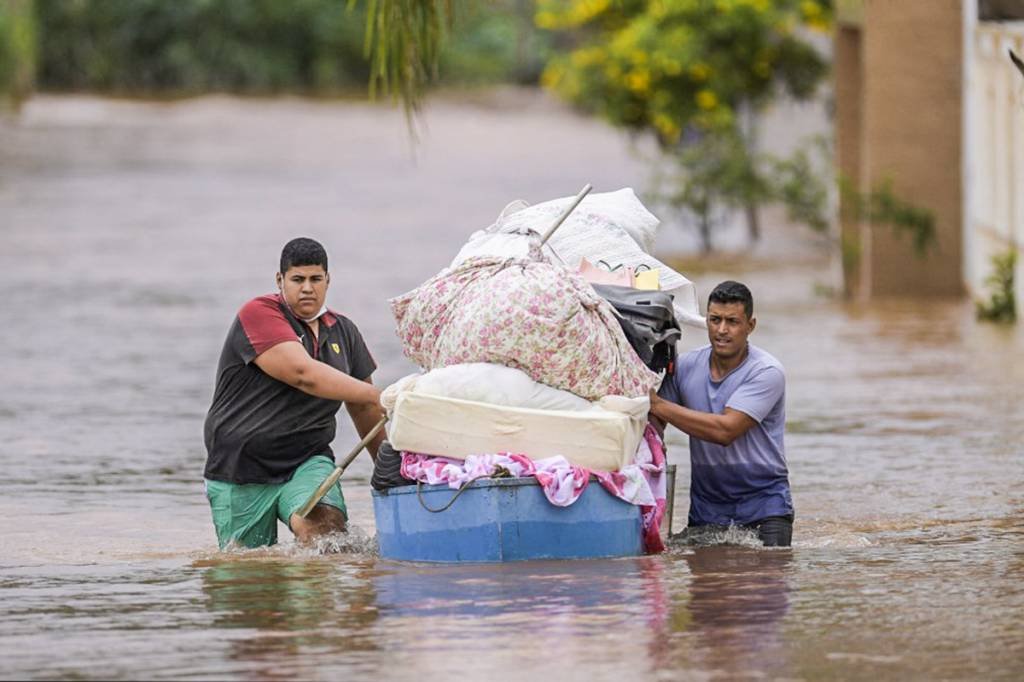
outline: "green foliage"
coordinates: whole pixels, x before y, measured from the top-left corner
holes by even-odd
[[[428,85],[432,82],[467,84],[502,82],[537,83],[543,66],[543,60],[549,51],[549,37],[533,28],[530,0],[497,0],[487,3],[472,2],[460,3],[457,9],[453,0],[367,0],[367,51],[373,63],[371,93],[379,89],[401,99],[409,113],[417,108]]]
[[[288,3],[270,0],[36,0],[41,37],[39,84],[49,89],[144,93],[189,93],[219,90],[261,92],[344,89],[363,85],[370,73],[362,54],[363,22],[338,0],[294,0]]]
[[[862,255],[862,247],[861,242],[855,235],[843,232],[840,238],[840,252],[843,270],[844,273],[853,273],[861,261]]]
[[[674,171],[658,177],[656,193],[657,198],[676,209],[683,209],[694,217],[704,253],[712,250],[711,234],[724,207],[739,208],[767,201],[772,195],[773,189],[760,169],[766,159],[752,157],[739,135],[724,133],[696,136],[687,144],[671,151]]]
[[[400,95],[408,113],[418,106],[427,83],[434,78],[446,27],[453,16],[453,0],[367,0],[366,51],[372,62],[371,97],[379,87],[384,92]]]
[[[36,0],[41,40],[38,78],[41,88],[140,94],[189,94],[213,91],[260,93],[292,92],[324,94],[364,91],[368,81],[374,89],[400,97],[412,109],[422,96],[424,85],[436,78],[438,63],[445,75],[440,82],[537,81],[546,44],[532,22],[532,12],[523,0],[458,4],[445,0]]]
[[[805,142],[788,158],[777,158],[767,155],[750,155],[740,139],[719,133],[682,147],[675,154],[681,174],[667,180],[673,191],[658,195],[670,205],[688,210],[697,217],[705,250],[710,250],[710,235],[705,231],[714,224],[713,208],[717,204],[737,208],[746,204],[776,202],[784,206],[791,221],[805,225],[816,233],[827,234],[832,223],[832,211],[829,200],[830,189],[835,183],[830,145],[826,138],[816,137]],[[891,180],[886,180],[865,194],[857,192],[847,178],[839,178],[838,182],[844,201],[854,220],[889,226],[896,235],[910,235],[916,256],[923,258],[937,244],[934,213],[929,210],[915,205],[895,194]],[[860,242],[844,241],[840,246],[844,262],[851,268],[860,257]]]
[[[810,98],[827,72],[829,63],[804,38],[801,29],[829,29],[832,17],[830,0],[538,0],[537,25],[561,33],[572,49],[550,61],[541,82],[575,105],[628,129],[653,135],[678,168],[673,181],[679,186],[662,194],[671,205],[686,210],[696,218],[705,252],[711,248],[710,231],[716,206],[746,210],[752,238],[757,239],[757,206],[780,198],[792,204],[793,214],[808,218],[819,197],[809,194],[794,181],[780,189],[772,174],[781,168],[789,176],[806,171],[797,157],[788,165],[755,152],[756,127],[753,115],[780,93],[799,99]]]
[[[486,3],[476,2],[457,7],[450,35],[439,62],[439,77],[441,82],[469,85],[503,82],[526,84],[536,84],[552,52],[552,35],[533,26],[533,0],[493,0]]]
[[[847,179],[840,177],[840,188],[846,203],[854,213],[854,219],[868,222],[875,225],[889,225],[896,235],[908,234],[911,238],[915,254],[920,258],[926,256],[929,249],[936,245],[935,219],[932,211],[915,205],[897,196],[892,187],[892,181],[887,179],[866,193],[858,193]]]
[[[0,107],[5,105],[16,109],[31,90],[33,83],[34,66],[36,54],[35,29],[31,0],[0,0]]]
[[[551,61],[542,77],[545,85],[584,109],[600,114],[616,125],[654,133],[663,145],[676,145],[691,127],[704,131],[736,128],[736,109],[745,103],[756,108],[768,102],[780,89],[798,99],[810,97],[829,67],[825,59],[798,34],[798,27],[828,28],[831,17],[831,2],[810,0],[628,0],[539,0],[536,23],[547,30],[571,31],[575,49]]]
[[[831,224],[831,210],[829,202],[829,190],[837,181],[831,171],[833,165],[831,148],[828,139],[816,137],[799,147],[789,159],[770,159],[772,183],[772,198],[785,206],[790,220],[805,225],[821,235],[827,233]],[[934,215],[932,211],[915,205],[898,196],[893,189],[892,181],[887,179],[867,193],[858,192],[847,178],[840,177],[837,182],[851,219],[878,225],[888,225],[896,235],[910,235],[916,256],[923,257],[937,244]],[[860,257],[859,242],[845,241],[840,245],[844,262],[851,268]]]
[[[704,252],[711,251],[711,232],[716,223],[716,207],[738,209],[768,203],[779,203],[787,209],[788,218],[795,223],[806,225],[816,233],[827,234],[832,222],[829,198],[832,176],[828,141],[820,136],[806,141],[789,158],[779,158],[766,154],[751,154],[743,140],[734,134],[721,132],[698,137],[669,152],[677,171],[658,177],[656,196],[670,206],[687,211],[694,217],[700,232]]]
[[[812,140],[810,149],[806,146],[798,148],[789,159],[771,159],[771,176],[773,180],[773,197],[785,206],[790,220],[807,226],[815,232],[821,234],[827,233],[831,223],[829,203],[829,182],[832,175],[820,166],[831,167],[828,144],[826,140],[819,138]],[[819,158],[819,163],[815,163],[813,156],[816,150]],[[824,163],[820,163],[821,158],[827,159]]]
[[[1005,323],[1014,323],[1016,319],[1016,304],[1014,290],[1014,276],[1017,258],[1017,252],[1014,248],[991,257],[992,271],[985,281],[986,286],[990,289],[990,299],[986,302],[976,302],[976,316],[981,320]]]

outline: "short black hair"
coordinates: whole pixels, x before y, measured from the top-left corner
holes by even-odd
[[[713,289],[708,298],[708,306],[712,303],[726,304],[731,303],[743,303],[745,313],[748,319],[753,318],[753,300],[752,295],[748,287],[741,283],[729,280],[720,283]]]
[[[324,247],[318,242],[312,239],[304,237],[299,237],[288,242],[282,250],[280,260],[280,273],[284,274],[292,267],[300,266],[321,265],[326,273],[328,269],[328,258]]]

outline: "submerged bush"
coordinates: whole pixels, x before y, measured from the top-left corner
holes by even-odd
[[[1017,253],[1015,249],[1011,249],[1003,253],[991,257],[992,271],[985,281],[990,293],[989,301],[977,301],[976,306],[976,312],[978,319],[1004,323],[1012,323],[1016,321],[1016,304],[1014,290],[1014,275],[1017,258]]]

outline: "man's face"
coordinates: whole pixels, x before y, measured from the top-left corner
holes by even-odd
[[[282,295],[289,306],[300,318],[307,319],[311,318],[319,312],[324,303],[329,283],[329,275],[320,264],[319,265],[293,266],[284,273],[277,273],[277,282]]]
[[[756,318],[747,318],[743,304],[738,302],[726,303],[720,303],[710,302],[706,316],[709,340],[712,346],[713,354],[722,359],[731,359],[743,353],[746,347],[749,334],[753,331],[756,323]]]

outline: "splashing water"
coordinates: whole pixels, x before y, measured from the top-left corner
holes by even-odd
[[[378,545],[376,535],[372,536],[359,526],[350,524],[346,532],[333,533],[321,536],[309,550],[316,554],[349,554],[367,558],[379,557]]]
[[[670,549],[680,547],[705,547],[723,545],[731,545],[750,548],[763,548],[763,544],[755,531],[740,526],[714,527],[712,526],[687,528],[671,537],[667,543]]]
[[[243,558],[270,558],[311,557],[340,554],[351,555],[353,559],[371,559],[379,556],[377,540],[375,535],[370,535],[363,527],[350,523],[346,531],[326,534],[318,537],[311,545],[297,542],[284,542],[269,546],[250,548],[230,544],[219,554]],[[205,553],[201,556],[213,559],[218,553]]]

